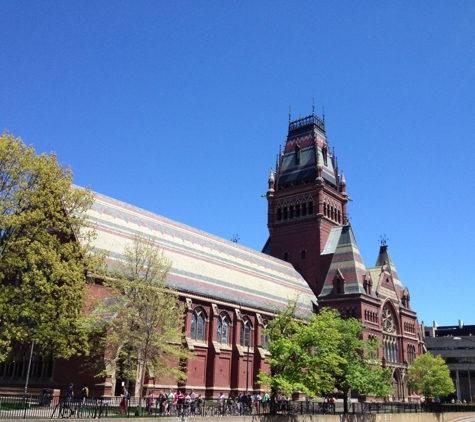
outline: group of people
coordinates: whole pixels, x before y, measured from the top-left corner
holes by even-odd
[[[203,400],[200,394],[196,395],[193,389],[187,392],[171,389],[168,394],[165,392],[160,391],[156,396],[152,390],[150,390],[147,395],[146,408],[149,413],[153,413],[153,407],[155,406],[159,414],[168,415],[177,413],[193,414],[202,407]]]
[[[246,393],[241,393],[236,396],[233,392],[231,392],[225,402],[223,393],[220,393],[217,399],[218,408],[220,415],[230,411],[235,408],[238,413],[254,413],[269,412],[269,394],[265,393],[261,396],[259,392],[253,393],[248,392]]]

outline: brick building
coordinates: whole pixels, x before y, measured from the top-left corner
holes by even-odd
[[[416,313],[411,308],[409,290],[402,285],[385,241],[383,241],[373,267],[366,267],[360,254],[353,231],[347,216],[347,204],[349,199],[346,190],[346,182],[343,172],[338,173],[338,161],[327,140],[324,120],[314,114],[290,122],[285,148],[279,153],[275,173],[271,170],[267,194],[268,204],[268,226],[270,235],[263,252],[288,262],[302,275],[318,299],[319,306],[338,309],[342,317],[355,317],[362,320],[365,336],[380,338],[383,346],[379,355],[385,365],[394,369],[395,399],[403,400],[411,396],[404,384],[405,370],[418,355],[424,352],[423,334],[420,330]]]
[[[403,287],[386,245],[381,245],[374,267],[366,267],[360,255],[353,231],[348,221],[346,183],[343,174],[339,175],[336,157],[330,150],[326,136],[324,120],[313,115],[290,122],[285,149],[279,155],[275,173],[271,171],[267,195],[269,239],[261,253],[97,193],[89,214],[98,234],[93,246],[108,253],[110,267],[122,259],[124,247],[138,233],[153,237],[173,264],[169,280],[176,288],[187,310],[185,325],[187,345],[197,357],[188,363],[188,379],[183,387],[211,397],[221,392],[254,390],[262,388],[254,382],[260,369],[266,370],[266,339],[262,331],[277,308],[282,308],[291,299],[298,297],[300,313],[308,315],[320,306],[327,306],[338,309],[343,317],[359,317],[364,325],[364,336],[381,338],[383,345],[380,355],[384,365],[394,369],[395,399],[410,397],[404,385],[405,368],[424,348],[415,312],[411,309],[409,290]],[[30,376],[30,386],[64,389],[70,381],[79,384],[88,381],[94,394],[113,395],[119,392],[121,379],[94,379],[80,371],[81,359],[76,358],[66,362],[49,357],[36,357]],[[21,388],[24,383],[29,354],[26,348],[16,350],[6,363],[0,365],[0,386]],[[174,387],[165,381],[148,377],[145,384],[158,390]]]

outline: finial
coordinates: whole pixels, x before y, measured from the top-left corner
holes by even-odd
[[[346,186],[346,182],[343,170],[341,173],[341,184],[342,186]]]
[[[291,121],[291,106],[288,107],[289,111],[289,124]]]
[[[386,236],[385,234],[381,236],[380,237],[379,241],[381,246],[387,246],[387,241],[389,240]]]
[[[274,173],[273,171],[271,166],[269,180],[267,181],[272,182],[276,181],[275,180],[274,177]]]
[[[315,105],[314,98],[312,98],[312,115],[315,115]]]
[[[323,122],[325,122],[325,109],[323,105],[322,110],[322,114]]]

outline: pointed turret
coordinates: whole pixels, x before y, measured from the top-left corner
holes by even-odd
[[[274,195],[275,189],[274,191],[275,183],[274,173],[271,167],[270,172],[270,173],[268,181],[268,188],[267,195],[268,199],[269,197]]]
[[[331,253],[334,248],[333,257],[320,297],[329,295],[361,293],[365,294],[364,284],[367,271],[360,254],[351,226],[341,226],[333,228],[323,253]]]
[[[388,269],[391,275],[392,280],[396,290],[401,291],[403,290],[403,287],[392,259],[389,252],[387,244],[380,245],[379,255],[378,256],[375,267],[382,267],[386,264],[388,265]]]

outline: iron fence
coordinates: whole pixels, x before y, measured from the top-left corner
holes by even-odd
[[[161,402],[157,399],[110,397],[78,398],[57,397],[44,392],[40,395],[0,395],[0,419],[21,419],[34,418],[43,419],[72,417],[86,419],[98,419],[103,418],[126,417],[132,418],[136,416],[156,418],[163,417],[178,417],[182,419],[189,417],[226,416],[230,417],[234,416],[266,414],[270,412],[270,403],[240,403],[224,400],[208,399],[197,402],[184,404],[170,403],[166,400]],[[434,413],[457,412],[475,412],[475,405],[428,403],[375,402],[349,403],[348,411],[352,413],[410,413],[425,412]],[[282,401],[275,403],[277,413],[294,415],[317,414],[338,414],[343,413],[343,402],[327,403],[319,401]]]

